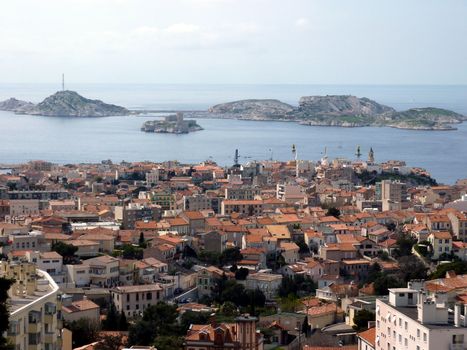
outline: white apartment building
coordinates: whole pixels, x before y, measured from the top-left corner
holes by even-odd
[[[34,264],[25,262],[23,263],[2,262],[0,265],[0,276],[8,278],[15,278],[15,283],[10,287],[9,294],[8,306],[10,314],[9,319],[9,328],[6,334],[10,343],[13,345],[15,350],[50,350],[61,349],[62,345],[62,339],[61,335],[62,327],[62,322],[60,316],[60,300],[59,287],[51,277],[44,271],[38,270]]]
[[[66,282],[66,274],[63,268],[63,259],[61,255],[54,251],[48,252],[31,251],[26,253],[26,257],[29,262],[35,263],[38,269],[46,271],[54,280],[58,285],[60,285]]]
[[[65,265],[66,269],[66,287],[70,288],[79,287],[89,286],[91,282],[90,277],[90,267],[85,264],[73,264],[75,265],[68,264],[70,265]]]
[[[439,293],[432,297],[427,296],[420,285],[416,286],[409,283],[408,288],[395,288],[389,290],[389,300],[377,299],[376,304],[376,325],[375,346],[376,350],[452,350],[462,350],[466,348],[467,334],[467,305],[465,301],[456,302],[453,308],[447,303],[447,294]]]

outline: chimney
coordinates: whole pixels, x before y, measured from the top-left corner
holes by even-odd
[[[216,314],[214,313],[212,313],[209,318],[209,321],[212,328],[216,328],[217,327]]]

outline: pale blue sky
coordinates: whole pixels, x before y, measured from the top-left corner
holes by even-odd
[[[321,84],[467,84],[467,0],[16,0],[0,2],[0,82],[55,82],[64,71],[68,80],[78,83],[294,83]]]

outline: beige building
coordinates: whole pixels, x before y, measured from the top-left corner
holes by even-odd
[[[40,214],[39,200],[31,199],[24,199],[20,200],[10,200],[10,217],[25,216],[36,216]]]
[[[249,274],[245,282],[245,288],[250,290],[254,290],[258,289],[262,291],[266,297],[266,298],[271,300],[275,297],[280,286],[282,281],[282,275],[278,274],[274,274],[258,272],[259,273]]]
[[[59,316],[61,306],[60,301],[59,287],[51,277],[44,271],[36,269],[35,265],[30,263],[18,263],[2,262],[0,266],[0,275],[3,277],[16,279],[8,293],[9,295],[8,305],[10,314],[9,319],[9,328],[7,332],[7,336],[10,343],[13,344],[15,350],[51,350],[60,349],[62,345],[61,337],[62,323]]]
[[[83,261],[83,265],[87,265],[89,267],[89,271],[90,283],[97,286],[102,287],[111,287],[119,282],[119,259],[112,257],[108,255],[103,255]]]
[[[156,283],[156,284],[139,285],[131,286],[119,286],[111,290],[111,298],[118,312],[124,312],[129,317],[137,316],[143,313],[145,309],[152,305],[156,304],[165,298],[164,289],[161,285]]]
[[[443,254],[451,255],[452,246],[452,237],[450,233],[446,231],[438,231],[428,234],[428,242],[430,242],[432,246],[433,251],[432,259],[438,259]]]
[[[249,216],[254,216],[261,215],[263,212],[263,200],[224,200],[221,205],[221,215],[231,215],[232,213],[236,213],[245,214]]]

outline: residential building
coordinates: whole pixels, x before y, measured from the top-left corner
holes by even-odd
[[[464,349],[467,338],[467,311],[467,305],[464,296],[456,300],[453,312],[444,293],[439,293],[429,298],[420,287],[408,285],[408,288],[394,288],[389,290],[389,300],[377,299],[376,304],[376,331],[375,350],[414,349],[418,350],[457,349]]]
[[[51,350],[60,349],[62,345],[61,333],[62,329],[62,322],[59,315],[61,307],[59,287],[51,277],[44,271],[37,269],[35,265],[30,263],[0,262],[0,275],[6,278],[10,278],[15,280],[9,291],[8,307],[10,315],[9,318],[9,328],[6,334],[14,349],[19,350]]]
[[[164,289],[161,284],[155,283],[157,284],[151,284],[127,286],[118,286],[111,290],[111,298],[118,312],[124,312],[127,317],[133,317],[142,314],[146,308],[157,303],[165,298]]]
[[[184,346],[184,350],[226,349],[225,350],[264,350],[263,336],[256,328],[257,319],[248,315],[241,315],[235,319],[235,323],[224,323],[218,324],[214,322],[207,325],[200,325],[192,324],[188,330],[185,339]]]

